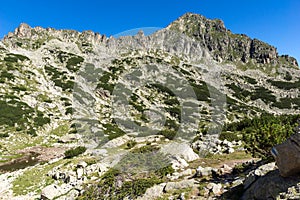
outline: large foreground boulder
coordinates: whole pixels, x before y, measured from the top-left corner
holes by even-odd
[[[272,154],[275,158],[278,167],[281,175],[285,177],[287,177],[295,175],[300,173],[300,133],[297,133],[293,135],[283,143],[276,146],[271,150]]]
[[[299,192],[300,184],[300,176],[288,177],[284,177],[280,176],[280,174],[278,170],[274,170],[259,178],[254,182],[250,186],[244,193],[242,199],[243,200],[248,200],[253,199],[257,200],[278,199],[300,199],[300,190]]]

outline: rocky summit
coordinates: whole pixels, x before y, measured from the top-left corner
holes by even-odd
[[[279,55],[276,48],[260,40],[251,38],[246,35],[232,33],[219,18],[212,20],[197,14],[187,13],[165,28],[146,36],[142,31],[133,36],[109,37],[91,31],[57,30],[52,28],[32,27],[24,23],[6,35],[0,44],[0,199],[189,199],[263,199],[261,195],[271,199],[298,198],[300,181],[297,174],[292,177],[281,177],[270,157],[272,146],[282,142],[295,132],[300,112],[300,73],[297,60],[287,55]]]

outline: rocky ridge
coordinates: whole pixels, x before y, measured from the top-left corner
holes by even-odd
[[[217,126],[267,112],[277,114],[299,113],[300,104],[299,89],[300,76],[297,61],[289,56],[279,56],[275,48],[263,42],[246,36],[231,33],[220,20],[209,20],[200,15],[188,13],[172,23],[166,28],[147,36],[140,32],[136,35],[117,38],[109,37],[90,31],[79,32],[70,30],[57,30],[50,28],[32,27],[22,23],[13,33],[9,33],[0,43],[0,104],[4,111],[0,115],[1,138],[0,143],[0,157],[2,161],[7,162],[14,158],[17,150],[23,150],[27,147],[35,147],[44,146],[52,148],[70,149],[80,145],[88,146],[87,152],[80,156],[69,160],[62,157],[44,159],[42,163],[12,172],[1,174],[1,181],[10,176],[0,192],[0,196],[7,199],[32,199],[41,197],[45,199],[73,199],[84,192],[84,186],[91,184],[128,155],[136,156],[134,151],[153,150],[158,159],[165,152],[169,153],[168,162],[175,171],[164,175],[164,181],[149,188],[139,198],[149,199],[154,192],[162,196],[170,198],[218,198],[235,186],[242,185],[244,178],[231,173],[236,165],[206,166],[205,162],[197,163],[204,155],[216,156],[218,160],[224,155],[236,155],[244,151],[241,141],[230,142],[219,140],[214,132],[218,133]],[[128,97],[128,106],[115,111],[111,105],[114,97],[122,94]],[[118,177],[124,182],[128,184],[128,178]],[[194,91],[187,99],[189,88]],[[27,181],[34,176],[37,181]],[[220,177],[229,177],[220,182]],[[153,83],[143,82],[150,79]],[[121,97],[116,102],[123,102]],[[173,143],[174,137],[178,143]]]

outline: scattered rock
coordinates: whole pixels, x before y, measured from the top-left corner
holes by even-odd
[[[62,184],[61,186],[55,185],[57,184],[53,184],[48,186],[47,186],[43,189],[42,190],[41,195],[41,199],[44,200],[50,200],[55,199],[60,196],[64,195],[69,192],[72,188],[71,186],[67,184]]]
[[[165,192],[169,192],[174,190],[178,190],[182,189],[191,188],[195,185],[195,180],[191,179],[189,180],[184,180],[177,182],[168,182],[165,187],[164,190]]]
[[[199,159],[199,157],[187,143],[182,143],[172,142],[174,143],[169,143],[161,147],[161,152],[165,154],[168,154],[174,156],[178,156],[182,158],[188,162],[195,161],[193,160]]]
[[[177,156],[178,157],[173,157],[171,161],[172,167],[172,168],[176,170],[181,169],[183,169],[189,166],[189,164],[184,159]]]
[[[212,175],[213,168],[209,167],[206,167],[204,168],[200,166],[196,169],[196,176],[199,177],[209,176]]]
[[[147,189],[145,193],[142,197],[137,198],[137,200],[143,200],[156,199],[158,197],[162,196],[163,194],[164,189],[166,185],[166,183],[161,183],[163,184],[156,185],[152,187]]]
[[[233,168],[225,164],[220,168],[219,167],[218,172],[220,175],[229,174],[232,172]]]
[[[82,179],[85,173],[83,168],[78,168],[77,171],[77,179]]]
[[[76,141],[82,138],[83,137],[79,134],[69,134],[62,136],[59,140],[58,142],[63,143],[71,143]]]
[[[218,183],[220,184],[213,183],[209,183],[206,187],[208,189],[209,193],[212,192],[212,194],[216,196],[220,196],[223,192],[222,188],[222,184]]]
[[[198,150],[200,154],[204,156],[210,153],[211,154],[224,154],[222,153],[229,154],[235,152],[235,148],[241,147],[242,143],[241,141],[235,142],[236,141],[231,142],[227,140],[221,141],[223,140],[219,140],[216,136],[212,135],[206,135],[208,136],[203,136],[201,139],[196,141],[192,144],[192,148]]]
[[[125,144],[132,139],[127,135],[125,135],[120,137],[119,137],[109,141],[101,147],[106,148],[113,148],[118,147]]]
[[[269,163],[265,165],[263,165],[252,171],[248,174],[244,182],[244,186],[245,190],[247,188],[260,177],[263,176],[269,172],[275,170],[277,168],[274,162],[270,163]]]

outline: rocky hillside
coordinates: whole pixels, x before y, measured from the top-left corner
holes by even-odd
[[[219,140],[218,135],[221,131],[223,125],[259,115],[263,113],[280,114],[299,114],[300,102],[299,92],[300,76],[298,64],[295,59],[286,55],[278,55],[276,48],[259,40],[233,33],[226,28],[221,20],[210,20],[200,15],[188,13],[173,22],[166,28],[147,36],[140,32],[136,35],[117,38],[110,37],[89,31],[81,32],[38,27],[32,28],[26,24],[22,24],[0,42],[0,156],[0,178],[7,181],[1,182],[0,197],[11,198],[33,199],[40,196],[42,190],[45,200],[68,196],[77,197],[85,186],[97,181],[105,172],[114,166],[118,166],[121,171],[132,167],[126,159],[146,161],[137,164],[132,173],[154,173],[157,179],[149,180],[148,175],[138,180],[149,187],[165,188],[163,196],[172,196],[174,188],[180,191],[195,186],[195,182],[187,182],[179,187],[177,181],[194,173],[193,169],[188,167],[192,161],[197,163],[201,156],[212,154],[232,153],[237,149],[242,149],[242,141],[231,142]],[[67,150],[74,150],[79,146],[84,146],[88,149],[80,156],[63,159]],[[133,187],[133,177],[118,177],[114,171],[109,171],[123,183]],[[149,156],[158,162],[149,164]],[[143,188],[136,196],[141,196],[146,192]],[[183,151],[173,151],[181,146]],[[236,154],[245,156],[242,151]]]

